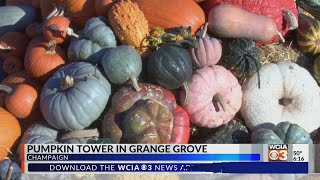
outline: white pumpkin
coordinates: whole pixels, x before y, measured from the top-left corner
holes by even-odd
[[[310,133],[320,127],[320,89],[316,82],[307,70],[291,62],[281,61],[276,64],[272,63],[263,65],[260,70],[261,87],[259,90],[257,76],[254,75],[244,83],[242,87],[243,91],[243,99],[242,106],[240,110],[242,115],[245,120],[248,127],[252,130],[267,123],[277,124],[280,122],[288,121],[297,124]]]

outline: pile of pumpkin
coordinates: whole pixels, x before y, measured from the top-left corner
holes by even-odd
[[[257,143],[313,143],[314,134],[320,126],[320,90],[316,80],[320,81],[320,59],[315,61],[320,50],[320,26],[319,22],[320,6],[316,0],[257,0],[253,1],[219,0],[196,1],[192,0],[121,0],[117,1],[107,0],[7,0],[0,8],[0,74],[1,80],[0,91],[0,160],[10,156],[19,157],[19,144],[86,143]],[[310,71],[296,63],[280,59],[275,63],[261,64],[261,49],[271,44],[284,42],[292,39],[302,53],[309,57],[314,64],[314,71]],[[0,164],[0,176],[4,177],[3,169],[8,167]],[[296,3],[305,10],[298,13]]]

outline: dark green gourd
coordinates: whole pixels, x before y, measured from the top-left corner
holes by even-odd
[[[152,53],[148,60],[147,68],[149,79],[154,82],[155,82],[168,89],[176,89],[182,86],[185,88],[187,96],[188,98],[188,91],[187,82],[191,79],[192,73],[193,68],[191,58],[187,50],[180,45],[173,43],[167,43],[159,47],[159,49]],[[185,104],[188,99],[187,97]]]
[[[133,48],[132,47],[123,45],[124,46],[119,46],[114,48],[110,48],[106,49],[101,62],[105,73],[110,81],[116,84],[124,84],[130,79],[133,84],[134,88],[138,91],[140,90],[139,85],[138,87],[137,79],[140,74],[142,70],[142,60],[138,52]]]

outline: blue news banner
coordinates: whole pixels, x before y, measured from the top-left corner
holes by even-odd
[[[241,152],[237,146],[219,145],[221,146],[211,145],[193,145],[198,147],[205,146],[202,150],[189,147],[189,151],[182,151],[180,146],[193,146],[191,145],[167,145],[167,150],[152,149],[147,147],[158,146],[160,145],[140,145],[146,146],[139,151],[130,149],[130,146],[138,146],[136,145],[122,145],[125,150],[121,152],[116,151],[118,145],[107,145],[115,147],[113,151],[104,151],[100,150],[93,153],[92,150],[84,151],[80,149],[73,148],[72,152],[68,151],[58,152],[57,148],[49,149],[54,145],[47,145],[39,151],[34,147],[30,148],[30,145],[25,145],[23,149],[25,155],[23,161],[24,173],[59,173],[63,172],[67,173],[84,172],[90,173],[131,172],[163,172],[190,173],[194,172],[230,173],[264,173],[268,174],[273,173],[285,173],[308,174],[308,162],[272,161],[264,162],[263,153],[253,153],[248,148],[248,152]],[[77,145],[69,145],[75,147]]]

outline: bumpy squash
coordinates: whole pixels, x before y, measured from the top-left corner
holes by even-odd
[[[146,47],[149,43],[145,40],[149,34],[149,30],[148,23],[142,11],[141,11],[136,3],[133,3],[129,0],[121,0],[113,5],[109,11],[108,15],[108,19],[117,36],[121,42],[125,45],[129,45],[135,48],[144,56],[146,55],[148,49]]]
[[[296,124],[293,124],[289,122],[282,122],[270,129],[266,128],[261,128],[254,131],[253,132],[251,137],[251,141],[252,143],[261,144],[313,144],[313,142],[311,138],[310,139],[310,134],[302,128]]]
[[[43,87],[40,98],[40,109],[47,122],[52,126],[58,129],[67,131],[74,130],[80,130],[87,127],[98,118],[105,108],[111,92],[111,87],[109,83],[97,68],[89,63],[81,62],[76,62],[67,65],[61,68],[47,81]]]
[[[137,83],[137,79],[140,74],[142,70],[142,61],[140,56],[138,52],[134,49],[129,46],[119,46],[115,48],[108,48],[105,52],[102,58],[102,64],[104,71],[111,82],[115,83],[116,84],[124,84],[130,79],[134,87],[138,92],[140,89]]]
[[[120,113],[124,112],[131,108],[138,100],[143,99],[152,99],[162,103],[163,105],[167,107],[171,110],[173,110],[177,108],[176,100],[174,94],[168,90],[156,85],[141,83],[139,83],[140,91],[136,91],[130,86],[124,86],[115,93],[112,98],[111,107],[105,115],[102,121],[102,127],[103,137],[108,138],[114,143],[119,143],[123,133],[116,122],[116,120]]]
[[[19,32],[23,32],[28,25],[34,21],[37,17],[37,13],[36,9],[30,6],[2,6],[4,7],[0,7],[0,36],[8,32],[14,32],[18,31]]]
[[[85,61],[90,62],[94,64],[100,63],[102,57],[104,52],[103,48],[116,47],[117,44],[115,36],[112,30],[105,23],[106,19],[99,17],[95,17],[87,21],[85,26],[83,30],[79,34],[79,38],[72,40],[68,48],[68,56],[70,60],[75,61]]]
[[[314,19],[311,17],[304,14],[299,14],[299,24],[297,37],[297,41],[298,45],[302,52],[307,53],[313,54],[314,55],[319,53],[320,51],[320,23],[318,20]]]
[[[182,108],[178,106],[175,110],[171,110],[165,106],[161,103],[151,99],[137,101],[131,108],[119,115],[122,132],[123,133],[121,142],[132,144],[159,144],[176,143],[180,143],[187,144],[189,139],[190,131],[190,124],[188,116],[186,112]]]
[[[133,0],[133,2],[136,2],[141,10],[142,10],[148,22],[149,26],[151,30],[158,26],[165,28],[166,30],[182,26],[185,27],[191,27],[192,33],[193,35],[205,22],[205,15],[203,11],[199,5],[193,0],[161,0],[157,1],[151,0]]]
[[[8,151],[4,148],[8,148],[9,150],[14,147],[14,146],[21,134],[21,128],[17,119],[11,114],[7,111],[1,107],[0,108],[0,120],[1,124],[0,129],[0,161],[4,159],[3,158],[7,157],[8,153]]]

